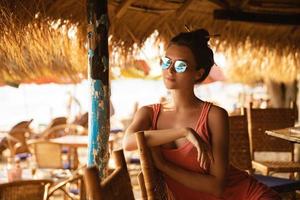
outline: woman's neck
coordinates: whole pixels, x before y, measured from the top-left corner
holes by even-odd
[[[193,108],[199,104],[199,100],[195,95],[193,91],[188,90],[182,91],[184,90],[172,90],[171,93],[172,97],[171,101],[171,105],[176,111],[180,111],[188,109]]]

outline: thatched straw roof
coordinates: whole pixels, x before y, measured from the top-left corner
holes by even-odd
[[[211,45],[216,52],[220,52],[225,55],[227,63],[224,69],[229,80],[248,83],[258,81],[265,77],[280,82],[292,82],[300,72],[300,35],[299,22],[294,18],[300,15],[300,3],[296,0],[246,0],[242,1],[228,0],[212,0],[208,1],[192,0],[110,0],[108,3],[110,23],[110,37],[111,51],[115,46],[122,47],[119,51],[125,54],[134,51],[133,43],[141,44],[154,30],[158,30],[160,40],[165,41],[178,32],[185,31],[184,25],[188,25],[192,29],[203,27],[209,30],[211,34],[220,34],[220,37],[212,38]],[[86,51],[85,47],[86,29],[86,4],[84,0],[79,1],[71,0],[35,0],[31,1],[11,0],[1,0],[0,5],[0,34],[0,79],[4,82],[28,82],[38,80],[44,77],[63,82],[71,81],[76,82],[86,77]],[[213,13],[219,9],[223,9],[239,16],[242,21],[216,20]],[[244,22],[254,20],[239,14],[241,12],[256,13],[256,21],[273,23]]]

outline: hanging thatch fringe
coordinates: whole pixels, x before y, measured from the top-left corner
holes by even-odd
[[[211,39],[211,45],[216,52],[224,53],[227,62],[224,68],[228,81],[248,83],[256,82],[266,78],[279,82],[292,82],[300,72],[300,29],[295,26],[272,25],[213,20],[212,10],[219,7],[207,1],[200,1],[194,0],[192,4],[181,18],[177,18],[178,10],[183,6],[179,3],[164,1],[153,1],[139,0],[126,7],[126,11],[119,18],[115,16],[121,5],[115,1],[109,1],[110,25],[110,47],[111,55],[110,62],[113,67],[118,66],[122,68],[126,67],[148,36],[152,34],[154,30],[158,30],[160,40],[164,42],[168,41],[170,37],[181,31],[185,31],[184,27],[186,23],[191,30],[202,27],[207,29],[213,34],[220,34],[220,37]],[[86,77],[86,67],[87,63],[85,41],[86,43],[85,5],[83,1],[66,0],[49,1],[45,0],[23,1],[7,1],[0,1],[0,63],[1,67],[0,78],[5,82],[20,82],[33,81],[42,77],[52,78],[62,81],[78,81]],[[77,37],[71,36],[76,32]]]
[[[30,23],[25,26],[21,26],[19,20],[2,12],[2,16],[5,20],[1,20],[0,47],[1,70],[5,71],[1,80],[5,82],[28,82],[45,77],[64,82],[77,82],[86,76],[86,66],[85,52],[84,48],[79,46],[78,38],[76,36],[77,27],[67,22],[55,21],[45,21],[42,23]],[[14,25],[12,29],[11,23]]]

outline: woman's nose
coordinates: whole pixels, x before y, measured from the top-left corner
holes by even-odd
[[[169,73],[174,74],[172,73],[176,73],[174,65],[174,63],[172,62],[168,69],[167,69]]]

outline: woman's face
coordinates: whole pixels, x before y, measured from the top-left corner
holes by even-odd
[[[201,77],[202,73],[203,70],[196,71],[196,62],[191,50],[187,47],[182,45],[179,45],[171,44],[166,51],[166,53],[165,57],[166,57],[171,60],[171,64],[167,69],[163,69],[162,72],[164,83],[167,89],[188,89],[193,88],[196,81],[197,80]],[[184,61],[187,65],[187,66],[184,72],[176,72],[174,65],[175,61],[179,61],[177,60]]]

